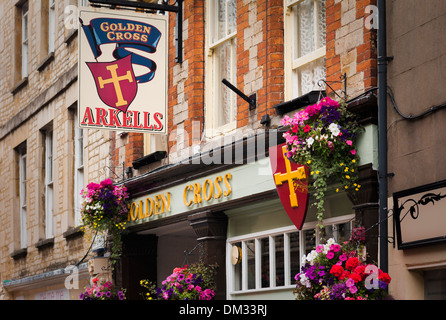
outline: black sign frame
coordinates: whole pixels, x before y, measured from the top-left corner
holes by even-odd
[[[403,241],[401,223],[403,219],[408,218],[416,220],[420,214],[423,214],[421,209],[429,203],[435,204],[445,198],[446,198],[446,194],[436,193],[435,190],[446,187],[446,180],[441,181],[397,192],[393,194],[394,208],[394,228],[395,226],[397,245],[399,250],[442,243],[446,243],[446,235],[406,242]],[[421,193],[425,193],[418,199],[413,199],[411,198],[407,200],[400,206],[398,206],[398,200],[408,196],[420,194]],[[446,199],[444,203],[446,210]]]

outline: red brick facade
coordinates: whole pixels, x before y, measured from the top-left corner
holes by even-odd
[[[249,125],[255,128],[263,128],[258,124],[249,123],[255,120],[259,122],[263,115],[268,114],[272,117],[276,115],[274,105],[284,102],[284,5],[282,0],[237,1],[237,87],[248,96],[256,92],[257,102],[257,110],[249,110],[249,104],[241,98],[237,96],[237,128],[243,128]],[[188,137],[182,147],[186,148],[192,145],[192,122],[200,123],[200,133],[204,129],[205,117],[205,21],[206,12],[205,0],[185,0],[183,22],[183,62],[179,65],[175,60],[175,49],[174,33],[176,17],[174,13],[169,13],[168,104],[168,151],[177,152],[177,145],[178,124]],[[376,5],[376,0],[349,1],[345,0],[326,0],[326,80],[335,91],[343,90],[343,85],[340,81],[342,74],[347,73],[347,90],[350,98],[377,86],[376,30],[367,28],[364,23],[369,13],[364,10],[369,5]],[[142,134],[134,133],[128,135],[128,141],[125,148],[126,166],[131,166],[132,161],[143,156]],[[326,93],[331,94],[328,87]]]

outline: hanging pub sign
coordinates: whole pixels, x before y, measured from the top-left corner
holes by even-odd
[[[446,216],[445,212],[446,198],[446,180],[397,192],[393,194],[394,208],[394,218],[397,244],[399,250],[446,242]]]
[[[286,212],[293,223],[301,231],[307,213],[309,197],[308,188],[308,177],[309,175],[308,168],[290,161],[286,156],[287,150],[286,143],[269,148],[270,161],[274,180],[279,197]]]
[[[81,8],[79,12],[79,98],[78,103],[79,125],[82,128],[102,129],[151,133],[166,133],[167,113],[167,16],[132,12],[124,12],[117,10],[90,8]]]

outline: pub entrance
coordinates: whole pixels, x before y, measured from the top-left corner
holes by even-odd
[[[162,281],[171,274],[174,268],[181,267],[186,264],[191,264],[199,261],[200,257],[200,246],[198,246],[197,237],[193,229],[190,225],[189,221],[182,221],[171,224],[130,234],[123,237],[123,250],[120,264],[116,269],[116,283],[128,290],[126,295],[129,300],[141,300],[147,290],[140,285],[140,280],[145,279],[151,281],[156,281],[159,287]]]

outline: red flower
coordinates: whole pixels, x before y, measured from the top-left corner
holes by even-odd
[[[344,271],[340,277],[339,276],[339,280],[344,280],[344,279],[349,277],[350,273],[349,271]]]
[[[367,268],[363,265],[360,265],[356,267],[353,272],[357,274],[363,278],[364,278],[365,274],[365,268]]]
[[[355,273],[352,273],[347,277],[355,281],[356,284],[359,281],[361,281],[361,276],[359,274]]]
[[[383,272],[379,275],[378,279],[385,282],[387,284],[389,284],[391,280],[391,278],[387,273]]]
[[[359,265],[359,261],[357,257],[352,257],[348,259],[346,263],[346,269],[348,270],[352,270],[358,266]]]
[[[299,128],[297,125],[293,127],[292,130],[293,133],[297,133],[299,129]]]
[[[92,279],[92,281],[95,285],[99,280],[99,279],[95,277],[95,278]]]
[[[333,265],[330,271],[330,274],[332,274],[337,277],[341,276],[343,274],[344,270],[342,266],[338,265]]]
[[[311,129],[312,128],[308,125],[306,125],[303,129],[304,133],[306,133],[310,131]]]

